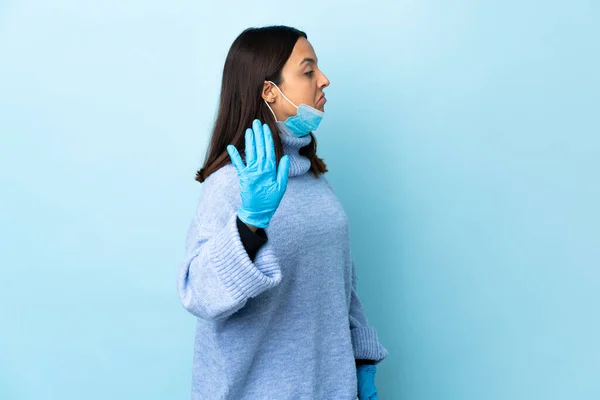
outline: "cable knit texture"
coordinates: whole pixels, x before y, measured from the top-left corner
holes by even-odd
[[[192,399],[264,400],[353,400],[357,399],[357,380],[355,359],[369,359],[379,363],[388,355],[387,349],[379,342],[376,330],[369,323],[357,293],[355,267],[350,247],[349,221],[331,185],[322,174],[316,179],[310,170],[310,160],[299,154],[299,149],[310,143],[311,135],[297,138],[284,131],[281,135],[285,153],[290,156],[290,176],[285,194],[266,231],[268,240],[258,251],[253,262],[244,249],[236,223],[237,211],[241,204],[239,177],[234,165],[228,164],[206,178],[187,236],[184,260],[180,267],[178,290],[182,305],[197,318],[192,369]]]

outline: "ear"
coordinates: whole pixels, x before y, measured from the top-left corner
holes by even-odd
[[[276,97],[276,92],[272,84],[267,81],[264,81],[264,83],[261,95],[262,98],[269,103],[273,103],[275,101]]]

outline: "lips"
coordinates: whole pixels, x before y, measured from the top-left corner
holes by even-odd
[[[320,103],[322,101],[326,102],[325,94],[323,94],[319,99],[317,102],[318,103]]]

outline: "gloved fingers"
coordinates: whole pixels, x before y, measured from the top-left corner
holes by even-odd
[[[256,155],[256,160],[261,170],[264,170],[263,166],[265,162],[266,158],[265,147],[265,143],[263,129],[261,122],[257,118],[253,122],[254,139],[255,143]]]
[[[245,146],[246,166],[254,166],[256,161],[256,151],[255,146],[254,133],[252,129],[248,127],[245,134]]]
[[[265,143],[266,151],[266,161],[270,164],[275,165],[276,155],[274,147],[274,143],[271,131],[268,124],[263,124],[264,139]]]
[[[378,394],[377,390],[374,385],[373,386],[365,387],[361,388],[361,390],[359,390],[359,399],[362,400],[378,400]]]
[[[241,157],[236,147],[235,146],[231,144],[227,146],[227,150],[231,159],[232,163],[236,169],[239,175],[241,172],[245,167],[245,166]]]
[[[284,155],[280,160],[279,169],[277,173],[277,179],[280,192],[286,190],[289,177],[290,161],[288,155]]]

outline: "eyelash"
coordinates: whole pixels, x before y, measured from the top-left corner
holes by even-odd
[[[315,71],[310,71],[306,73],[305,74],[305,75],[312,76],[314,72]]]

